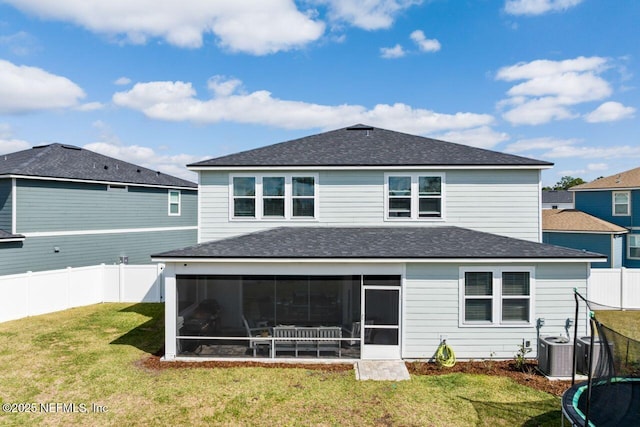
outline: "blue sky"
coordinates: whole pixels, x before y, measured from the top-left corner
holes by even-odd
[[[545,185],[553,184],[566,174],[589,180],[640,166],[639,80],[640,48],[640,3],[636,0],[407,0],[129,0],[0,0],[0,154],[54,142],[77,145],[195,181],[195,175],[183,167],[187,163],[360,123],[551,161],[556,166],[542,175]]]

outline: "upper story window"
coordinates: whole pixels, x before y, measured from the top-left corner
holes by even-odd
[[[620,192],[613,192],[612,195],[613,213],[612,211],[613,216],[628,216],[631,214],[630,210],[630,206],[631,196],[629,191],[624,191]]]
[[[385,188],[386,196],[385,201],[386,219],[443,219],[443,204],[444,174],[434,173],[415,173],[401,174],[385,174]]]
[[[499,268],[479,268],[461,269],[460,289],[461,305],[460,323],[464,326],[528,326],[532,325],[533,312],[532,277],[534,271],[530,268],[503,269]]]
[[[181,213],[181,192],[178,190],[168,190],[168,214],[171,216],[179,216]]]
[[[230,182],[231,186],[230,219],[253,219],[264,220],[287,219],[315,219],[317,215],[317,176],[305,174],[298,175],[286,174],[279,175],[275,174],[270,175],[232,175]]]

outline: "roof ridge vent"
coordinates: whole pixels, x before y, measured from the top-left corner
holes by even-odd
[[[370,131],[375,129],[371,126],[360,124],[356,124],[358,125],[351,126],[346,128],[346,130],[352,131],[355,130],[365,130]]]

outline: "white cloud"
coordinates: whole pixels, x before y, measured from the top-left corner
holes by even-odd
[[[573,59],[559,61],[545,60],[536,60],[529,62],[521,62],[514,65],[501,68],[497,74],[497,79],[508,81],[531,79],[539,77],[557,75],[568,72],[582,72],[593,71],[600,72],[607,68],[607,59],[600,57],[581,57]]]
[[[585,115],[585,120],[590,123],[609,122],[632,118],[634,117],[636,109],[632,107],[625,107],[622,103],[609,101],[602,104],[593,111]]]
[[[17,139],[6,139],[0,138],[0,154],[7,154],[28,149],[32,146],[32,145],[25,141]]]
[[[412,6],[421,4],[424,0],[317,0],[313,0],[313,3],[327,5],[329,9],[328,13],[331,20],[343,21],[360,28],[367,30],[387,29],[392,25],[396,15]]]
[[[524,81],[513,86],[507,91],[508,98],[501,101],[497,104],[498,109],[506,108],[503,118],[513,124],[518,125],[522,124],[533,125],[543,124],[553,120],[562,120],[575,118],[580,115],[572,111],[572,107],[582,103],[604,99],[610,96],[612,92],[611,85],[599,75],[610,67],[609,62],[606,58],[596,57],[578,57],[578,58],[560,61],[538,60],[527,63],[521,63],[501,68],[496,75],[496,79],[511,82]]]
[[[99,102],[89,102],[91,103],[86,103],[78,106],[74,109],[85,112],[99,110],[104,108],[103,104]]]
[[[550,12],[555,12],[564,11],[581,3],[584,0],[507,0],[505,4],[505,11],[510,14],[515,15],[539,15]]]
[[[594,147],[583,145],[584,141],[580,139],[533,138],[520,140],[507,146],[505,151],[511,153],[520,153],[534,151],[543,152],[538,157],[550,158],[557,159],[562,158],[607,159],[629,157],[640,157],[640,148],[627,145],[622,146]],[[594,163],[592,167],[597,167],[602,163],[598,164]]]
[[[509,134],[502,132],[497,132],[488,126],[481,126],[481,127],[465,130],[450,131],[442,134],[433,136],[435,138],[457,143],[482,148],[491,149],[499,143],[509,139]]]
[[[113,142],[96,142],[85,145],[83,148],[138,165],[154,170],[195,182],[197,182],[197,174],[186,169],[186,164],[196,162],[205,159],[200,157],[185,154],[171,155],[161,155],[155,152],[152,148],[135,145],[126,146]]]
[[[427,39],[423,31],[419,30],[416,30],[411,33],[410,37],[419,47],[420,51],[425,52],[436,52],[440,50],[441,46],[440,42],[436,39]]]
[[[270,92],[263,90],[252,92],[230,92],[230,88],[236,89],[241,86],[241,82],[235,79],[228,79],[229,85],[225,85],[224,78],[214,77],[208,81],[212,92],[212,98],[207,100],[198,99],[191,83],[166,81],[160,82],[137,83],[131,90],[114,93],[113,101],[116,105],[140,111],[152,119],[171,121],[189,121],[199,123],[233,122],[265,125],[288,129],[331,128],[358,123],[364,123],[414,133],[424,134],[452,130],[469,129],[492,124],[494,119],[491,115],[470,113],[443,114],[424,109],[416,108],[400,103],[392,104],[379,104],[370,109],[360,105],[324,105],[276,98]]]
[[[36,67],[24,66],[19,66],[4,60],[0,60],[0,113],[16,114],[34,111],[73,107],[77,105],[80,99],[85,97],[84,91],[77,85],[65,77],[55,75]]]
[[[5,123],[0,123],[0,154],[6,154],[24,150],[28,149],[32,146],[28,142],[21,140],[13,138],[11,126]]]
[[[0,36],[0,46],[6,46],[11,53],[18,56],[27,56],[36,51],[40,51],[40,46],[37,39],[32,35],[23,31],[22,31],[9,35]]]
[[[111,1],[94,0],[6,0],[6,2],[23,11],[45,19],[71,22],[93,32],[114,36],[124,36],[129,43],[144,44],[150,38],[161,38],[173,45],[186,48],[202,47],[204,34],[213,33],[221,46],[229,50],[262,55],[301,47],[321,37],[325,29],[325,24],[311,18],[309,13],[298,10],[294,0],[248,0],[238,1],[218,0],[196,1],[162,0]]]
[[[131,79],[123,76],[115,80],[114,84],[116,85],[125,86],[123,85],[128,85],[131,83]]]
[[[403,57],[407,54],[406,53],[402,46],[400,44],[396,44],[394,47],[390,48],[386,48],[384,47],[380,49],[381,55],[382,58],[389,59],[394,59],[398,58]]]
[[[510,144],[506,147],[505,151],[509,153],[520,153],[533,150],[547,150],[559,146],[570,146],[582,141],[577,139],[561,139],[546,137],[539,138],[523,139]]]

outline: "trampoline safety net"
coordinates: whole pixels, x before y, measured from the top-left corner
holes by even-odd
[[[563,410],[574,425],[611,426],[640,426],[640,342],[624,335],[601,322],[598,317],[598,311],[612,308],[598,305],[588,301],[580,296],[592,312],[591,319],[591,337],[583,337],[582,341],[585,345],[582,350],[574,353],[576,360],[573,366],[582,366],[584,374],[588,376],[588,381],[574,385],[563,397]],[[591,362],[591,375],[588,375],[590,360]]]

